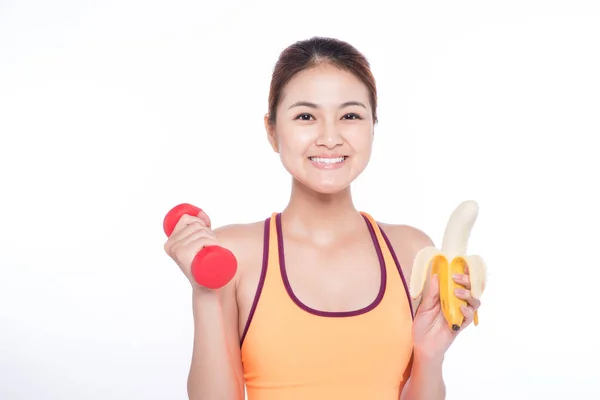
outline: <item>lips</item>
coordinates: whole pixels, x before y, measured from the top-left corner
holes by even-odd
[[[336,164],[340,163],[344,161],[349,157],[347,156],[337,156],[333,157],[329,156],[325,157],[319,156],[321,157],[309,157],[309,160],[315,163],[322,164]]]

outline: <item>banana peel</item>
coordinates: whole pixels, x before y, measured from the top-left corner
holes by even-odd
[[[420,296],[423,290],[428,273],[432,276],[437,275],[439,283],[441,309],[449,328],[453,331],[460,330],[464,321],[461,306],[468,305],[466,301],[457,297],[454,293],[455,289],[465,287],[453,281],[453,274],[464,274],[467,267],[471,285],[470,292],[473,298],[478,299],[482,296],[486,282],[486,266],[482,258],[478,255],[467,255],[467,249],[468,241],[479,211],[478,204],[474,201],[468,200],[461,203],[453,212],[448,221],[443,238],[441,250],[434,246],[428,246],[421,249],[414,258],[409,289],[410,295],[413,300]],[[479,322],[477,310],[474,314],[474,325],[477,326]]]

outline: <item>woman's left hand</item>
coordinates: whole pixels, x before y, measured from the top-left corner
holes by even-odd
[[[460,330],[455,332],[450,329],[441,309],[439,294],[439,283],[437,275],[431,277],[428,290],[424,296],[418,309],[413,322],[413,339],[415,352],[432,359],[443,359],[445,353],[459,333],[464,329],[473,321],[474,313],[480,306],[480,301],[472,297],[470,293],[471,288],[468,268],[465,268],[465,273],[453,278],[455,282],[465,287],[467,290],[459,289],[456,296],[467,301],[467,306],[462,306],[461,310],[465,318]]]

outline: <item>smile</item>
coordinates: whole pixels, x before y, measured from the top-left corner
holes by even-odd
[[[349,156],[341,156],[339,157],[332,158],[316,157],[309,157],[309,160],[317,164],[332,165],[341,163],[345,161],[348,157]]]

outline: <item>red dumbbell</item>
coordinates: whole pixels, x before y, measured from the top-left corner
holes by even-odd
[[[234,276],[237,270],[237,261],[232,252],[220,246],[208,246],[201,249],[192,261],[191,272],[196,282],[201,286],[212,289],[217,289],[226,285]],[[169,237],[182,216],[186,214],[193,216],[197,216],[202,210],[188,203],[184,203],[176,206],[169,211],[165,217],[163,223],[163,227],[165,234]]]

